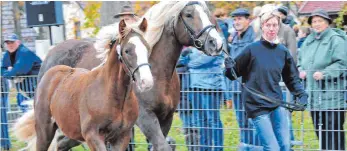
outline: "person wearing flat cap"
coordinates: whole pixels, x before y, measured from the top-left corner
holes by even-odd
[[[244,100],[242,100],[241,93],[239,93],[241,85],[235,81],[231,81],[228,79],[226,79],[226,85],[228,90],[233,93],[225,93],[224,96],[227,101],[232,101],[236,112],[237,120],[240,130],[240,142],[238,150],[240,151],[247,150],[262,150],[262,146],[255,146],[257,141],[256,142],[255,135],[255,131],[253,130],[253,126],[249,123],[249,119],[248,119],[245,111],[244,110]],[[255,34],[254,30],[250,25],[251,20],[250,19],[250,14],[248,10],[244,8],[238,8],[230,14],[234,21],[233,25],[236,32],[231,35],[230,49],[229,54],[234,58],[243,51],[246,46],[255,41]]]
[[[308,24],[312,27],[313,31],[305,40],[300,49],[298,60],[298,68],[300,72],[300,78],[305,80],[306,90],[316,90],[314,91],[309,91],[309,107],[311,110],[311,116],[316,132],[318,139],[320,127],[322,131],[320,141],[321,139],[320,145],[322,146],[321,150],[346,150],[345,145],[345,133],[344,129],[346,102],[343,91],[335,91],[345,89],[342,83],[346,82],[342,75],[346,75],[346,71],[342,71],[343,69],[347,69],[347,57],[346,44],[347,36],[342,30],[328,27],[333,22],[326,11],[322,9],[317,9],[308,17]],[[323,126],[319,127],[321,123]]]
[[[27,111],[28,106],[23,104],[23,101],[28,100],[33,97],[36,87],[36,77],[31,77],[19,78],[22,80],[18,80],[17,76],[38,75],[40,67],[42,62],[40,58],[33,52],[23,45],[16,34],[10,34],[5,36],[4,40],[7,50],[4,54],[2,59],[1,70],[1,76],[8,79],[17,79],[15,83],[16,83],[16,88],[18,92],[24,91],[27,96],[24,96],[24,94],[20,93],[17,94],[17,101],[18,105],[23,112]]]
[[[135,12],[133,10],[131,6],[128,5],[124,5],[126,6],[123,6],[120,12],[120,13],[117,14],[113,17],[117,19],[119,18],[121,21],[123,18],[126,23],[135,23],[137,20],[137,16]]]

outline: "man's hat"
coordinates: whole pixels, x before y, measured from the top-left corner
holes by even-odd
[[[318,8],[320,9],[317,9],[313,12],[312,13],[309,17],[308,20],[308,24],[311,25],[313,16],[319,16],[327,20],[328,20],[329,24],[333,23],[332,22],[332,20],[329,16],[328,14],[325,10]]]
[[[238,16],[250,16],[250,14],[248,10],[244,8],[239,8],[237,9],[231,13],[232,18],[233,17]]]
[[[127,5],[126,5],[122,7],[121,12],[115,15],[114,18],[118,18],[124,15],[135,15],[136,17],[136,15],[131,6]]]
[[[10,34],[6,36],[5,35],[4,42],[9,41],[14,41],[19,40],[17,35],[15,34]]]
[[[286,17],[288,14],[288,8],[285,6],[280,6],[278,9],[278,11],[285,15]]]

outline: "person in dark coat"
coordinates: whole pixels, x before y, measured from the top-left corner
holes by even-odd
[[[30,99],[34,96],[34,94],[37,84],[37,80],[36,75],[38,75],[41,65],[42,61],[37,55],[22,44],[21,43],[16,34],[10,34],[5,37],[4,41],[6,45],[7,49],[3,57],[1,67],[1,75],[5,78],[14,80],[18,94],[17,95],[17,101],[18,105],[22,111],[26,111],[28,106],[23,102]],[[27,76],[25,77],[17,77],[19,76]]]
[[[234,59],[228,56],[225,60],[225,65],[226,69],[225,74],[230,80],[235,80],[235,78],[242,76],[242,81],[246,86],[256,90],[261,93],[273,99],[283,100],[282,90],[279,84],[281,77],[288,88],[298,99],[298,104],[304,107],[306,106],[308,97],[299,78],[299,73],[294,62],[294,60],[289,51],[285,46],[281,44],[278,35],[280,24],[280,17],[274,11],[264,12],[260,18],[260,22],[262,31],[262,35],[261,40],[255,42],[245,47],[245,49]],[[264,151],[290,151],[290,139],[288,119],[288,111],[279,105],[265,100],[242,89],[241,95],[243,100],[245,101],[245,109],[248,117],[251,118],[257,132]],[[236,73],[236,77],[232,76],[232,68]],[[299,108],[296,110],[302,110],[306,108]]]
[[[278,9],[279,13],[280,11],[281,18],[283,23],[291,27],[292,29],[295,24],[296,26],[296,22],[294,20],[293,15],[292,17],[289,13],[289,11],[288,7],[284,6],[280,6]]]

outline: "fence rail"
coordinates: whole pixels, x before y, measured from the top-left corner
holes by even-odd
[[[213,74],[217,75],[223,73],[183,73],[179,74],[181,81],[181,102],[174,116],[174,120],[169,135],[175,142],[173,144],[178,151],[195,150],[200,147],[205,147],[210,150],[219,149],[227,151],[236,150],[241,146],[240,142],[242,139],[253,138],[252,143],[260,142],[256,137],[242,136],[246,138],[241,138],[240,132],[245,131],[254,131],[254,127],[245,127],[239,123],[240,119],[245,119],[241,114],[245,111],[240,102],[240,94],[241,90],[239,85],[226,79],[225,87],[218,89],[192,89],[189,84],[191,74]],[[346,133],[347,125],[343,125],[347,106],[347,70],[335,70],[330,72],[334,72],[335,77],[328,77],[311,83],[304,81],[307,92],[312,99],[307,110],[303,112],[297,112],[289,113],[288,123],[291,128],[291,144],[293,150],[320,150],[333,142],[322,137],[325,136],[331,138],[342,138],[340,135],[347,137]],[[1,137],[1,145],[6,144],[6,139],[10,139],[11,145],[11,150],[18,150],[26,145],[25,143],[17,141],[11,134],[10,130],[16,120],[30,107],[26,101],[33,96],[36,85],[36,76],[23,76],[21,77],[14,77],[8,80],[1,76]],[[147,151],[149,145],[140,130],[135,125],[135,141],[132,143],[135,147],[135,151]],[[285,87],[285,83],[279,83],[283,93],[282,98],[287,101],[293,101],[293,97]],[[328,129],[324,126],[330,124],[325,122],[333,122],[333,126],[341,125],[345,128],[338,127]],[[334,145],[346,144],[347,140],[333,140]],[[211,138],[200,138],[194,136],[198,136],[203,132]],[[210,97],[210,105],[203,107],[207,97]],[[203,143],[196,139],[206,139],[207,142]],[[215,118],[220,118],[221,122],[213,121]],[[10,136],[7,138],[5,131],[9,131]],[[198,117],[192,117],[192,113],[197,113]],[[209,140],[213,138],[221,142],[215,142]],[[214,117],[204,119],[204,116],[212,116]],[[313,71],[307,71],[308,75],[312,74]],[[331,115],[332,110],[338,114]],[[316,121],[317,131],[313,125]],[[19,103],[17,103],[18,98],[23,100]],[[84,150],[83,147],[73,150]],[[199,121],[208,119],[212,121]],[[23,107],[21,103],[28,105]],[[200,123],[211,123],[206,125]],[[316,100],[316,104],[311,102]],[[334,103],[337,107],[333,108]],[[308,76],[307,80],[311,80]],[[310,83],[310,87],[306,86]],[[331,134],[335,136],[327,136]],[[329,120],[326,118],[333,118]]]

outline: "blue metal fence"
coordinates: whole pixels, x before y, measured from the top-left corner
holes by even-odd
[[[240,99],[240,94],[241,90],[238,84],[227,80],[226,85],[233,86],[229,89],[225,88],[215,89],[204,89],[192,88],[189,86],[190,74],[211,74],[209,73],[180,73],[181,85],[181,103],[178,108],[169,135],[170,139],[177,150],[182,151],[199,150],[203,148],[207,150],[223,150],[227,151],[236,150],[251,144],[256,145],[254,150],[261,146],[251,121],[245,117],[245,111]],[[347,143],[346,139],[346,125],[343,125],[345,119],[345,115],[347,104],[347,70],[330,71],[331,72],[339,72],[338,77],[326,77],[322,80],[315,81],[310,88],[306,86],[308,92],[313,101],[318,101],[318,105],[311,101],[308,108],[305,112],[288,112],[289,115],[288,122],[291,128],[291,144],[293,150],[322,150],[330,147],[343,150],[337,146],[343,146]],[[11,80],[1,79],[1,137],[1,143],[5,149],[6,142],[11,142],[13,151],[25,146],[24,142],[19,142],[7,132],[18,117],[29,108],[31,108],[29,98],[32,98],[36,84],[36,77],[16,77]],[[148,144],[145,138],[137,127],[135,127],[135,141],[134,143],[136,151],[144,151],[148,150]],[[284,101],[292,101],[293,97],[286,88],[284,84],[280,82],[283,92]],[[332,104],[337,104],[336,108],[331,107],[327,108],[322,107],[318,108],[319,104],[333,106]],[[307,71],[309,76],[314,71]],[[324,102],[330,100],[329,104]]]

